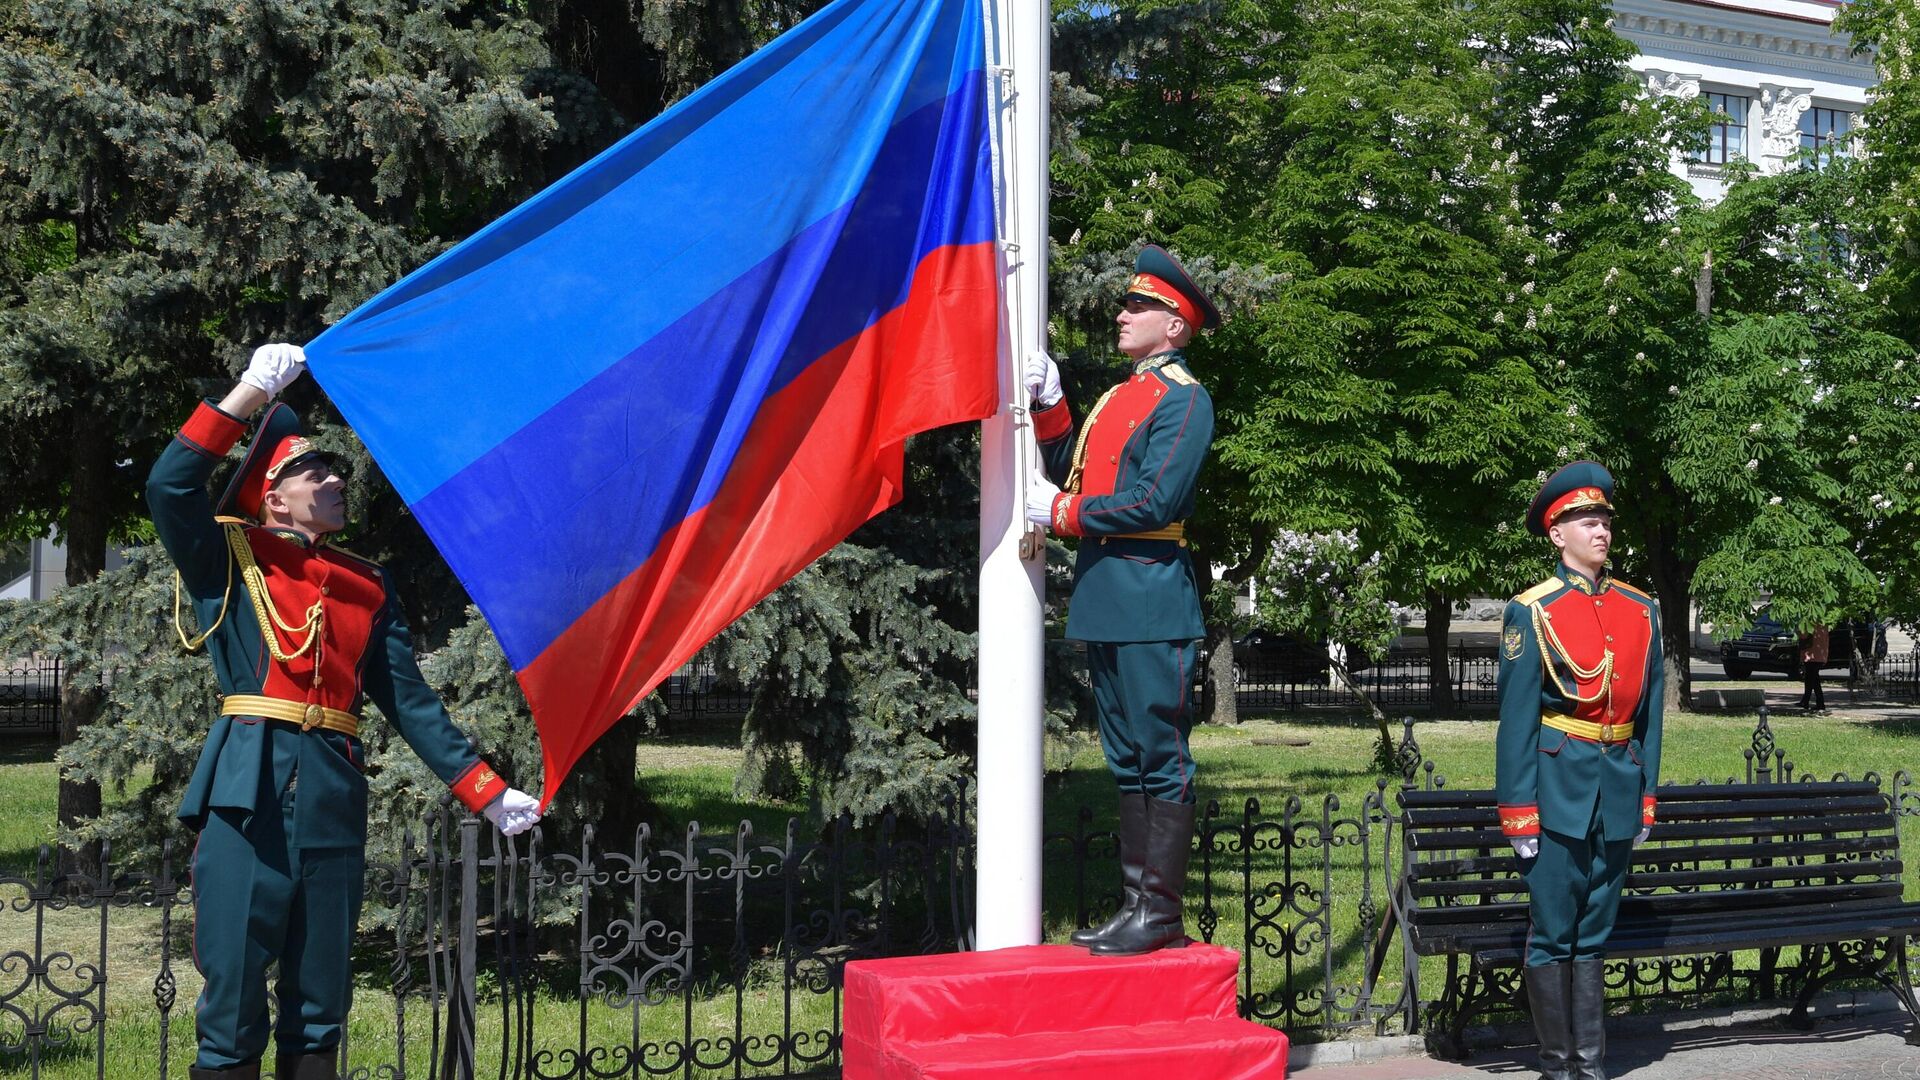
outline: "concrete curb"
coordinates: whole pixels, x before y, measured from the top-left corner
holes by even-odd
[[[1633,1038],[1696,1030],[1781,1024],[1791,1011],[1790,1004],[1776,1003],[1768,1005],[1732,1007],[1610,1016],[1607,1031],[1612,1038]],[[1366,1062],[1394,1058],[1427,1056],[1423,1035],[1394,1035],[1292,1045],[1289,1054],[1289,1070]],[[1809,1011],[1814,1022],[1833,1021],[1904,1011],[1897,997],[1888,990],[1840,991],[1816,995]],[[1531,1045],[1535,1037],[1531,1024],[1515,1023],[1468,1028],[1464,1034],[1470,1052]]]

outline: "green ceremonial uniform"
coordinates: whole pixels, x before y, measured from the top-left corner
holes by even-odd
[[[1649,595],[1607,576],[1603,567],[1611,545],[1614,478],[1596,461],[1574,461],[1547,477],[1526,513],[1526,526],[1533,535],[1553,538],[1562,555],[1553,575],[1516,596],[1507,604],[1501,634],[1496,747],[1496,791],[1501,829],[1519,855],[1529,894],[1529,925],[1522,979],[1535,1031],[1543,1080],[1605,1080],[1605,964],[1601,951],[1612,933],[1635,844],[1654,819],[1662,732],[1664,673],[1658,608]],[[1597,579],[1569,563],[1601,566]]]
[[[270,1036],[265,969],[277,959],[279,1016],[272,1033],[281,1056],[331,1055],[340,1040],[351,994],[350,950],[361,899],[367,799],[366,762],[354,714],[364,695],[471,810],[481,810],[507,787],[468,744],[416,667],[411,637],[389,579],[376,565],[299,533],[252,527],[234,518],[217,518],[206,485],[214,467],[245,429],[243,423],[203,404],[153,466],[147,489],[149,509],[203,633],[225,705],[209,732],[180,807],[179,818],[201,834],[192,862],[196,963],[206,980],[197,1008],[200,1075],[230,1068],[251,1076]],[[274,406],[230,489],[263,492],[277,471],[310,453],[290,409]]]
[[[1186,367],[1178,350],[1139,360],[1134,375],[1104,395],[1077,429],[1065,400],[1034,414],[1039,443],[1049,476],[1063,487],[1054,514],[1055,532],[1080,537],[1066,634],[1086,643],[1103,747],[1121,790],[1175,802],[1194,803],[1193,760],[1188,744],[1192,720],[1191,692],[1199,638],[1204,636],[1197,571],[1184,539],[1184,520],[1193,513],[1198,475],[1211,444],[1214,418],[1211,398]]]

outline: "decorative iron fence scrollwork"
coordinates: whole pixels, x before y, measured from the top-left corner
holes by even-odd
[[[58,658],[0,663],[0,734],[52,734],[58,731],[60,689],[62,666]]]
[[[444,806],[403,838],[403,861],[369,867],[353,1037],[344,1045],[344,1075],[362,1079],[500,1076],[537,1080],[837,1074],[844,964],[857,958],[966,949],[972,920],[973,845],[958,798],[933,822],[790,823],[769,835],[748,824],[714,833],[695,823],[674,834],[586,835],[566,851],[547,847],[539,831],[510,840]],[[1304,799],[1287,793],[1203,806],[1187,905],[1196,936],[1240,951],[1241,1015],[1313,1040],[1368,1026],[1412,1030],[1432,1023],[1446,964],[1406,957],[1390,914],[1404,858],[1394,788],[1446,786],[1406,720],[1394,758],[1396,773],[1357,793]],[[104,853],[98,870],[61,876],[46,853],[30,871],[0,878],[0,1069],[35,1076],[183,1076],[191,1055],[191,910],[183,860],[169,849],[151,875],[121,873]],[[1610,994],[1621,1000],[1686,997],[1773,999],[1796,994],[1799,966],[1777,953],[1614,962],[1607,973]],[[1046,897],[1055,935],[1104,920],[1117,901],[1116,845],[1105,816],[1081,809],[1069,829],[1046,837]],[[1796,769],[1763,716],[1742,756],[1748,782],[1792,782]],[[1878,781],[1903,822],[1920,821],[1920,793],[1904,769]],[[1514,988],[1488,984],[1479,996],[1503,1001]]]

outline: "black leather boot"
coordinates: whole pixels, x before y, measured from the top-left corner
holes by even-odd
[[[337,1050],[319,1053],[296,1055],[278,1055],[276,1059],[276,1080],[337,1080]]]
[[[260,1080],[260,1061],[254,1061],[219,1069],[210,1069],[194,1066],[189,1069],[190,1080]]]
[[[1197,805],[1148,798],[1146,802],[1147,838],[1139,900],[1126,922],[1089,946],[1095,955],[1139,955],[1167,947],[1184,947],[1189,941],[1184,931],[1182,899],[1194,832]]]
[[[1604,981],[1604,960],[1594,958],[1574,961],[1571,965],[1571,1005],[1573,1049],[1572,1061],[1576,1080],[1607,1080],[1604,1069],[1606,1004]]]
[[[1570,993],[1571,963],[1562,963],[1524,967],[1524,979],[1528,1002],[1539,1043],[1541,1074],[1548,1080],[1573,1080],[1573,1032],[1570,1011]]]
[[[1139,793],[1122,793],[1119,798],[1118,844],[1122,877],[1122,902],[1115,914],[1098,927],[1075,930],[1070,936],[1071,944],[1087,947],[1116,930],[1129,919],[1139,900],[1146,848],[1147,810],[1147,796]]]

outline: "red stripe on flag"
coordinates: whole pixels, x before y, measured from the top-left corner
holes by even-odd
[[[580,756],[625,713],[727,625],[871,517],[900,500],[905,437],[931,428],[990,416],[997,398],[998,276],[993,244],[987,243],[938,249],[919,262],[906,302],[810,366],[764,404],[714,500],[665,534],[651,558],[605,595],[518,674],[539,729],[545,763],[543,804],[548,803]]]

